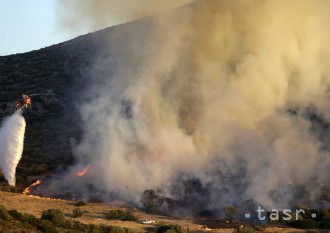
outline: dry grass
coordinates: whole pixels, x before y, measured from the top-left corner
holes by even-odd
[[[130,228],[137,232],[145,232],[157,227],[159,223],[174,224],[180,225],[184,228],[188,228],[192,232],[203,232],[226,233],[232,233],[235,229],[207,229],[200,225],[196,224],[190,219],[178,219],[157,215],[150,215],[140,211],[136,211],[136,216],[140,219],[152,219],[157,222],[154,224],[146,225],[135,222],[125,222],[117,220],[109,220],[105,219],[105,213],[114,209],[122,209],[124,210],[128,207],[123,203],[113,203],[109,204],[101,203],[89,203],[85,206],[78,207],[89,212],[80,217],[73,220],[78,220],[84,223],[103,224],[107,224],[115,226],[126,227]],[[23,213],[28,213],[40,217],[42,212],[47,209],[61,209],[67,217],[71,218],[72,211],[76,208],[75,203],[70,201],[50,200],[42,198],[28,196],[20,194],[0,191],[0,204],[5,206],[8,209],[15,209]],[[288,228],[287,229],[277,228],[267,228],[265,232],[281,232],[285,233],[296,232],[305,232],[304,230],[300,230]]]

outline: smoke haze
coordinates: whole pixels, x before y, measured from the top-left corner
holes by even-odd
[[[193,0],[168,0],[164,1],[144,0],[137,0],[133,1],[127,0],[96,0],[92,1],[86,0],[72,0],[68,1],[64,0],[57,0],[57,11],[59,15],[58,19],[58,24],[61,29],[65,28],[71,31],[81,31],[84,29],[95,30],[127,22],[155,14],[180,6],[195,1]]]
[[[330,175],[329,132],[321,129],[330,122],[329,96],[330,74],[330,2],[326,0],[262,0],[251,1],[241,0],[210,0],[203,1],[130,24],[115,28],[110,36],[107,48],[111,56],[105,60],[101,55],[89,73],[90,78],[85,95],[87,101],[80,107],[85,129],[83,139],[74,150],[78,163],[72,170],[91,164],[90,172],[79,183],[68,182],[67,186],[88,196],[95,195],[88,192],[88,187],[93,186],[104,199],[116,198],[137,203],[145,189],[161,189],[164,195],[178,199],[183,198],[187,193],[183,184],[187,180],[196,179],[205,192],[196,198],[202,207],[217,210],[228,204],[242,205],[249,200],[268,207],[281,208],[303,203],[319,206],[329,206],[329,202],[323,202],[318,198]],[[100,12],[88,4],[83,4],[83,19],[94,24],[107,13],[111,5],[98,5]],[[130,12],[131,5],[122,12]],[[296,190],[304,190],[303,196]],[[140,5],[142,11],[146,5]]]
[[[0,130],[0,169],[3,173],[5,178],[11,186],[15,186],[16,180],[15,173],[16,175],[16,168],[22,156],[24,144],[24,138],[26,123],[21,111],[22,110],[18,110],[15,114],[11,116],[4,120],[3,124]]]

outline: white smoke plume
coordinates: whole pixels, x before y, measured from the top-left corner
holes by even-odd
[[[330,123],[330,26],[330,2],[326,0],[254,0],[206,0],[152,18],[114,28],[109,38],[108,49],[111,56],[106,59],[101,56],[90,71],[86,102],[80,107],[85,128],[85,135],[75,151],[79,166],[91,165],[90,173],[77,185],[70,183],[70,187],[92,197],[95,193],[87,191],[92,184],[105,199],[113,197],[138,203],[145,189],[161,189],[165,195],[180,198],[187,194],[183,184],[185,180],[196,179],[204,191],[199,200],[205,208],[219,209],[228,204],[243,204],[249,200],[270,207],[280,208],[303,203],[321,206],[330,205],[317,199],[322,189],[329,181],[330,173],[329,132],[322,126]],[[303,201],[301,192],[307,196]]]
[[[16,175],[16,168],[22,156],[24,144],[24,138],[26,123],[21,110],[18,110],[11,116],[5,119],[2,126],[0,130],[0,169],[4,175],[4,176],[7,181],[11,186],[15,186],[16,180],[15,173]]]

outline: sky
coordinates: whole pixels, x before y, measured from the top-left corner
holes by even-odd
[[[80,35],[117,24],[122,23],[169,9],[191,2],[193,0],[169,0],[156,2],[153,0],[92,0],[94,1],[84,0],[0,0],[0,56],[26,52],[38,49],[62,42],[66,41]]]
[[[75,36],[73,34],[66,31],[61,31],[56,25],[56,0],[35,0],[31,1],[23,0],[0,0],[0,56],[25,52],[38,49],[65,41]]]

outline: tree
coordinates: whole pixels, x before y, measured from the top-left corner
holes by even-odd
[[[148,213],[155,212],[157,209],[157,202],[159,197],[156,192],[156,191],[151,189],[149,190],[145,190],[143,194],[142,195],[141,202],[146,210],[146,212],[150,212]]]
[[[62,226],[65,221],[65,217],[62,211],[58,209],[50,209],[42,212],[41,220],[48,220],[56,225],[60,226],[61,224]]]
[[[225,207],[224,208],[224,214],[226,218],[231,220],[237,215],[238,211],[238,209],[234,206],[227,206]]]

